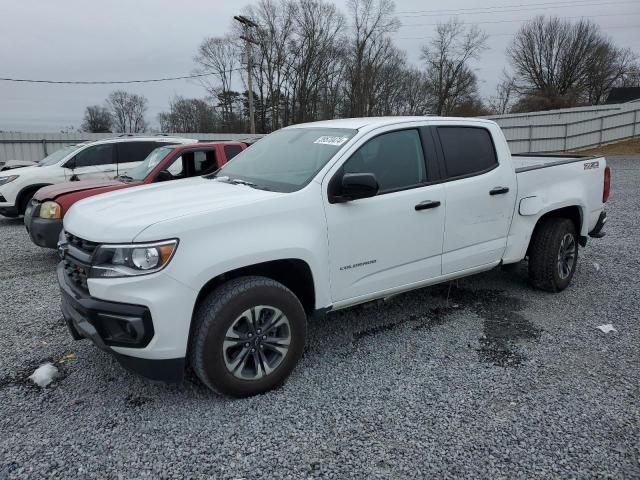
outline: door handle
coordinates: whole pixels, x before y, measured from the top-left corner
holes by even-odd
[[[491,190],[490,190],[489,194],[493,196],[494,195],[505,194],[509,192],[509,188],[507,187],[495,187]]]
[[[416,211],[419,211],[427,209],[435,208],[439,206],[440,206],[441,202],[440,201],[436,201],[426,200],[416,205],[415,208]]]

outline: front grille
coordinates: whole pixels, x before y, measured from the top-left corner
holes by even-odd
[[[90,267],[90,260],[91,256],[98,246],[98,243],[82,239],[68,232],[64,232],[65,238],[68,245],[68,249],[63,261],[64,269],[65,273],[71,284],[85,291],[88,291],[87,280]]]
[[[78,287],[84,291],[88,291],[87,278],[89,267],[76,262],[72,257],[68,257],[63,260],[64,270],[67,277],[72,285]]]
[[[82,239],[69,233],[70,232],[65,232],[65,236],[68,244],[74,246],[83,251],[83,253],[90,255],[94,252],[98,245],[98,243]]]

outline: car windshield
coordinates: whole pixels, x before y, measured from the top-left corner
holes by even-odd
[[[41,167],[53,165],[57,163],[65,157],[75,151],[82,147],[84,145],[73,145],[65,147],[54,152],[38,162],[37,161],[37,165]]]
[[[174,147],[172,146],[163,146],[155,149],[137,166],[131,170],[129,172],[125,179],[131,181],[141,181],[145,179],[148,174],[152,171],[165,156],[169,154]]]
[[[313,178],[340,149],[356,134],[358,130],[330,128],[287,128],[268,135],[235,157],[215,174],[207,177],[247,184],[254,187],[283,192],[290,192],[298,190],[310,182]]]

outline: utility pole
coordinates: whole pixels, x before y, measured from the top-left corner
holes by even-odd
[[[258,44],[258,42],[253,39],[250,34],[249,29],[258,27],[258,25],[245,16],[238,15],[233,18],[242,24],[245,34],[239,37],[245,41],[245,48],[247,59],[247,75],[248,97],[249,109],[250,131],[251,134],[255,134],[254,103],[252,85],[252,53],[251,44]]]

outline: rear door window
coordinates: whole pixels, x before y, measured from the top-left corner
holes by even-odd
[[[165,146],[168,144],[149,141],[133,141],[129,142],[117,143],[118,153],[118,163],[129,163],[140,162],[146,158],[153,150],[159,146]]]
[[[485,128],[471,127],[441,126],[436,128],[443,152],[447,179],[473,175],[483,173],[490,170],[498,165],[496,151],[489,131]]]
[[[108,143],[110,144],[103,144],[91,146],[80,152],[75,157],[75,167],[99,166],[114,163],[114,144]]]

